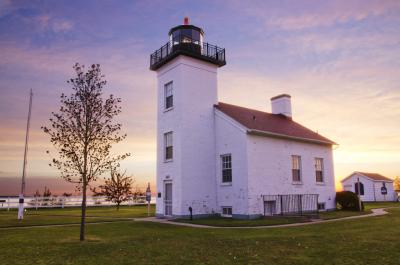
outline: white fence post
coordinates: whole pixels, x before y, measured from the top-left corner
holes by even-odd
[[[10,209],[10,197],[7,197],[7,203],[8,207],[7,205],[7,211],[11,210]]]
[[[64,208],[65,195],[64,197],[63,195],[62,200],[62,208]]]

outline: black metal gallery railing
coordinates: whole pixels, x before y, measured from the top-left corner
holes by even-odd
[[[150,69],[154,70],[158,68],[162,64],[175,57],[175,55],[182,54],[191,56],[208,61],[208,62],[216,64],[221,66],[226,64],[225,57],[225,49],[219,47],[205,42],[201,43],[187,42],[168,42],[163,46],[159,49],[152,53],[150,57]]]
[[[318,194],[288,194],[284,195],[263,195],[264,207],[264,216],[283,215],[301,215],[317,213],[318,211]]]

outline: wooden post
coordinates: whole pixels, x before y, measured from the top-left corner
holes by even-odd
[[[359,206],[359,211],[362,211],[362,207],[360,193],[361,193],[360,186],[359,176],[357,180],[358,181],[357,183],[358,187],[358,191],[357,194],[358,192]]]

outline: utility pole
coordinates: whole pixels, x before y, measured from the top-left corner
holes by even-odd
[[[22,220],[23,219],[24,209],[24,203],[25,183],[26,170],[27,160],[28,145],[29,139],[29,135],[30,123],[31,113],[33,94],[32,90],[31,88],[30,93],[29,106],[27,124],[26,128],[25,147],[24,153],[23,170],[22,174],[21,191],[19,195],[19,201],[18,216],[18,220]]]

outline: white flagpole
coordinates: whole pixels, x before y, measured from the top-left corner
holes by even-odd
[[[18,219],[18,220],[22,220],[23,219],[24,209],[24,203],[25,183],[26,170],[27,160],[28,145],[29,139],[29,135],[30,123],[31,113],[32,103],[33,93],[31,88],[30,93],[29,108],[28,115],[26,131],[25,146],[24,154],[23,169],[21,187],[21,191],[19,197]]]

